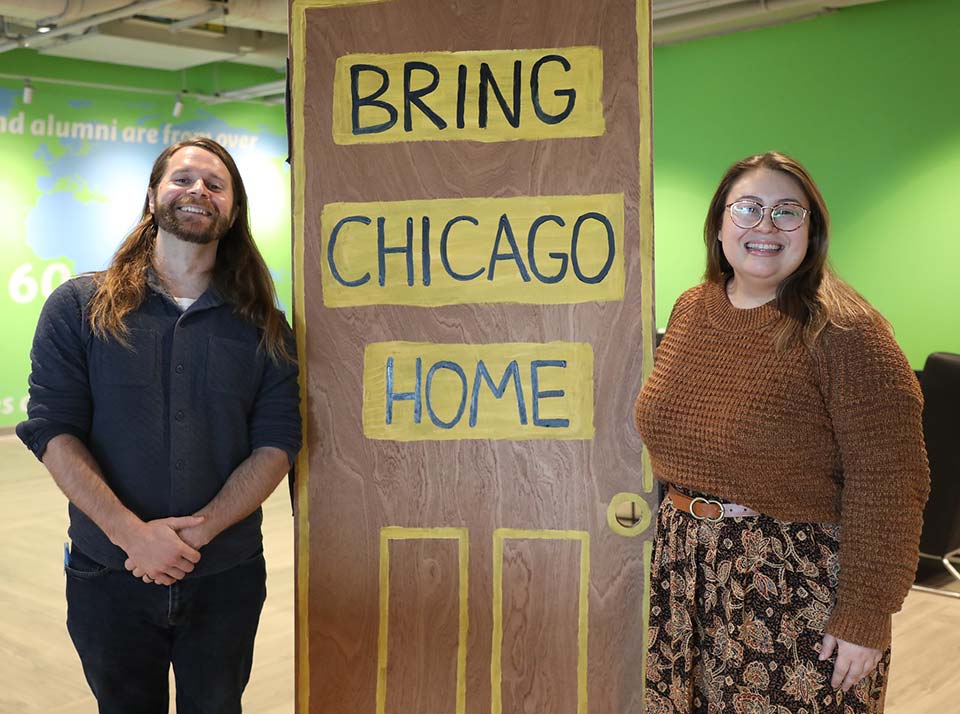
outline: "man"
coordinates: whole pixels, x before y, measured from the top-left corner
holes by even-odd
[[[177,712],[241,712],[240,698],[250,674],[254,638],[265,594],[260,505],[287,473],[301,444],[296,363],[290,330],[277,308],[273,280],[250,235],[245,189],[235,163],[223,147],[209,139],[193,139],[166,148],[154,163],[140,222],[120,246],[106,271],[69,280],[49,297],[41,315],[33,344],[28,417],[16,433],[44,464],[69,500],[71,550],[66,562],[67,627],[102,713],[145,714],[168,712],[168,674],[171,663],[177,680]]]

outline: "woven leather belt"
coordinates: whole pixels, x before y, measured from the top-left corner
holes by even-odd
[[[745,506],[699,497],[689,497],[670,485],[668,489],[668,496],[675,509],[688,513],[698,520],[706,520],[712,522],[718,522],[727,517],[755,517],[762,514]]]

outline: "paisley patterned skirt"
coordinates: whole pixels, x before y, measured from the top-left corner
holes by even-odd
[[[839,525],[782,522],[767,516],[731,518],[713,524],[676,509],[666,497],[659,510],[651,583],[644,714],[877,714],[882,713],[890,654],[888,648],[874,672],[845,693],[830,686],[836,654],[822,662],[818,660],[823,632],[835,599],[839,572]]]

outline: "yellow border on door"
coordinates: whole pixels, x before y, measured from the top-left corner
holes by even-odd
[[[457,658],[456,714],[466,714],[466,670],[467,640],[469,629],[468,598],[468,566],[469,550],[467,529],[462,527],[417,528],[393,526],[386,526],[380,530],[379,591],[378,664],[377,670],[376,714],[385,714],[386,700],[388,652],[389,594],[389,540],[454,539],[458,540],[458,588],[459,612]]]
[[[654,241],[654,183],[652,68],[652,33],[651,0],[636,0],[636,13],[638,52],[639,154],[639,190],[640,266],[641,278],[642,376],[644,383],[653,369],[655,338]],[[644,542],[643,576],[645,581],[642,608],[642,643],[640,695],[641,702],[645,701],[646,652],[648,645],[649,599],[651,568],[652,542]],[[648,450],[643,448],[641,455],[642,486],[644,493],[651,494],[654,490],[653,470]]]
[[[302,714],[309,714],[310,671],[309,622],[309,540],[308,492],[309,448],[306,437],[308,433],[306,335],[304,277],[304,187],[305,173],[303,161],[304,139],[305,42],[306,8],[315,4],[307,0],[295,0],[290,8],[291,57],[290,68],[290,110],[292,115],[290,145],[292,176],[292,199],[294,329],[296,337],[300,370],[300,406],[304,441],[296,465],[295,494],[296,540],[295,544],[296,612],[295,620],[296,658],[296,709]]]
[[[568,530],[531,530],[500,528],[493,532],[493,629],[491,659],[491,714],[502,714],[502,653],[503,631],[503,550],[505,541],[530,539],[547,540],[572,540],[580,542],[580,563],[578,603],[577,714],[587,714],[588,615],[590,560],[590,539],[588,531]]]
[[[304,279],[304,253],[305,175],[304,164],[300,159],[304,154],[304,123],[306,52],[306,10],[341,6],[371,4],[391,0],[292,0],[289,10],[290,34],[290,59],[289,68],[291,127],[290,147],[292,172],[292,200],[294,331],[296,336],[300,371],[300,407],[304,440],[296,463],[295,498],[296,540],[295,544],[296,612],[296,656],[295,709],[302,714],[309,714],[310,685],[309,606],[309,451],[306,437],[308,433],[306,335]]]

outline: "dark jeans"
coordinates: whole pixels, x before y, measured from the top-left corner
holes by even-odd
[[[241,712],[241,696],[250,675],[255,635],[266,592],[263,552],[224,572],[193,578],[189,577],[169,587],[145,583],[125,571],[104,568],[73,546],[66,569],[67,627],[79,655],[86,678],[98,702],[100,714],[167,714],[169,705],[169,667],[175,668],[177,714],[232,714]]]

